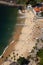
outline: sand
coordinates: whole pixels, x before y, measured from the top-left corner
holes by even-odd
[[[19,53],[18,54],[18,58],[20,56],[26,57],[30,54],[28,53],[31,52],[31,51],[35,45],[35,41],[32,40],[32,36],[33,28],[35,24],[32,20],[34,16],[34,14],[30,11],[28,14],[26,11],[25,15],[26,13],[26,16],[28,16],[25,21],[24,26],[21,31],[21,36],[20,34],[19,39],[16,45],[15,46],[15,54]],[[32,16],[31,17],[31,15],[32,15]],[[17,57],[16,58],[17,60]]]

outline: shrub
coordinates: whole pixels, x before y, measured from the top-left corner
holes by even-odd
[[[17,59],[17,61],[20,65],[24,65],[29,63],[29,61],[23,57],[19,57],[21,58]]]

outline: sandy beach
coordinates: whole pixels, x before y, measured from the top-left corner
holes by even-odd
[[[0,64],[3,63],[7,56],[8,57],[8,60],[14,61],[14,57],[13,57],[15,55],[15,62],[21,56],[23,56],[24,57],[27,58],[27,56],[29,56],[29,54],[35,45],[36,42],[36,38],[38,38],[40,36],[41,33],[40,33],[40,29],[39,28],[37,29],[37,26],[41,26],[41,24],[39,25],[39,24],[36,24],[36,22],[33,22],[34,14],[30,11],[29,12],[26,11],[25,13],[25,16],[27,16],[24,21],[22,19],[21,22],[24,22],[24,26],[21,26],[19,27],[18,25],[16,29],[16,32],[15,35],[13,36],[13,40],[15,40],[16,41],[11,44],[11,45],[9,45],[8,49],[6,51],[3,55],[5,57],[0,59]],[[6,62],[6,65],[9,65],[9,64],[7,64],[7,62]],[[9,57],[9,54],[10,54],[10,57]],[[12,60],[11,57],[13,58]],[[36,32],[38,33],[36,34]],[[15,54],[13,55],[13,54]],[[43,26],[42,27],[43,27]],[[41,27],[40,27],[41,28]],[[16,40],[15,39],[16,39]],[[10,50],[10,51],[9,51]],[[2,65],[3,65],[3,64]],[[4,64],[5,65],[5,64]]]

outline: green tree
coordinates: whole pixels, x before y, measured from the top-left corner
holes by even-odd
[[[21,58],[17,59],[17,61],[20,65],[24,65],[29,63],[29,61],[23,57],[19,57]]]
[[[37,54],[38,57],[39,55],[40,59],[39,65],[43,65],[43,49],[39,50],[39,52]]]
[[[37,0],[28,0],[26,3],[26,5],[31,4],[33,6],[37,4]]]
[[[33,6],[37,4],[37,1],[35,0],[30,0],[30,1],[29,5],[30,4]]]
[[[26,0],[17,0],[17,3],[21,4],[25,4],[26,2]]]

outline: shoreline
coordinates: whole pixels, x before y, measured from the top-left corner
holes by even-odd
[[[9,46],[6,47],[2,55],[1,55],[1,57],[4,56],[4,58],[0,58],[0,64],[2,64],[2,62],[4,62],[3,59],[5,60],[7,56],[8,57],[11,52],[13,50],[13,46],[15,46],[19,37],[19,38],[20,32],[22,28],[22,26],[20,26],[20,28],[18,26],[15,26],[15,31],[16,31],[16,33],[13,34],[14,36],[13,36],[13,39],[15,39],[15,42],[10,43]],[[24,20],[26,19],[24,18]],[[10,48],[12,49],[10,50]],[[10,52],[8,53],[8,51]],[[18,36],[16,37],[16,36]],[[13,45],[12,44],[13,43]],[[5,56],[5,55],[7,55]],[[19,23],[19,22],[18,22]],[[18,31],[19,31],[19,32]],[[18,33],[17,32],[18,32]],[[10,50],[10,51],[9,50]],[[6,54],[7,53],[7,54]]]

